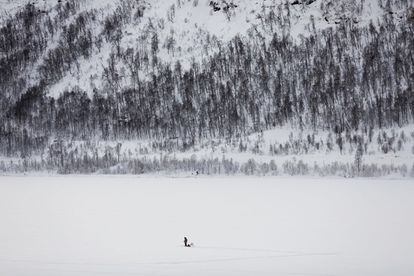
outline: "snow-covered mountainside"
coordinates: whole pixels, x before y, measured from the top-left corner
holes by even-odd
[[[95,171],[150,172],[172,167],[177,161],[181,170],[196,153],[198,163],[219,158],[215,148],[225,148],[226,157],[219,161],[219,167],[226,163],[227,157],[242,160],[235,172],[246,172],[243,166],[252,167],[252,158],[270,166],[272,159],[290,175],[290,162],[299,167],[295,155],[309,153],[323,156],[328,152],[338,154],[328,160],[342,162],[334,171],[343,175],[355,175],[365,168],[360,160],[383,165],[406,176],[412,165],[412,130],[414,110],[414,1],[410,0],[226,0],[45,0],[23,1],[0,0],[0,121],[0,153],[8,158],[0,166],[1,170],[48,169],[63,172]],[[266,139],[259,144],[249,139],[263,134],[292,132],[292,138],[282,140]],[[316,174],[323,174],[313,163],[314,157],[305,158]],[[394,160],[383,155],[401,152]],[[154,155],[160,164],[147,163]],[[383,175],[373,168],[368,175]],[[372,160],[385,157],[385,163]],[[73,168],[75,162],[84,168]],[[320,132],[324,136],[315,142]],[[252,171],[269,171],[261,168]]]
[[[92,95],[93,89],[103,89],[102,77],[105,69],[110,66],[110,57],[117,47],[126,50],[140,48],[148,56],[156,35],[157,47],[157,56],[161,61],[172,64],[178,61],[187,69],[194,60],[199,61],[206,59],[219,51],[220,47],[238,35],[245,37],[254,36],[264,37],[270,42],[275,33],[291,36],[296,39],[311,34],[315,29],[319,31],[330,27],[334,28],[344,22],[351,21],[361,26],[367,25],[371,22],[376,23],[386,14],[392,14],[398,21],[406,15],[407,1],[394,5],[388,3],[381,3],[376,0],[363,1],[347,0],[343,1],[323,0],[308,1],[292,0],[261,0],[257,1],[243,0],[226,1],[194,0],[104,0],[100,1],[92,0],[52,0],[20,1],[2,0],[0,12],[3,16],[3,21],[25,9],[33,9],[33,13],[47,14],[53,20],[60,20],[58,28],[48,35],[44,51],[28,69],[19,76],[28,81],[28,86],[38,84],[41,79],[42,66],[46,66],[44,58],[48,51],[53,51],[65,38],[61,33],[80,16],[85,15],[85,27],[92,41],[100,41],[100,45],[91,46],[88,55],[77,58],[73,61],[76,65],[69,66],[49,88],[49,94],[56,98],[66,90],[78,88]],[[122,26],[114,41],[101,41],[105,28],[116,27],[109,24],[118,24]],[[120,71],[127,71],[128,62],[120,62],[116,64]],[[63,20],[58,10],[68,8],[70,15]],[[140,70],[141,77],[146,79],[151,72]],[[131,84],[125,74],[122,85],[127,86]]]

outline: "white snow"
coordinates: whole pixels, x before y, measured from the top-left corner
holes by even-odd
[[[414,221],[412,217],[414,210],[414,187],[411,180],[313,178],[158,178],[79,176],[75,177],[0,177],[0,275],[16,276],[81,275],[298,275],[407,275],[414,275]],[[184,248],[182,242],[185,235],[195,244],[195,248]]]

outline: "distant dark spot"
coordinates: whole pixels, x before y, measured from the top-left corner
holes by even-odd
[[[292,2],[291,5],[297,5],[304,4],[309,5],[315,2],[317,0],[296,0]]]
[[[231,9],[234,9],[238,7],[238,5],[231,2],[232,3],[228,3],[224,0],[219,1],[221,2],[215,1],[211,1],[209,2],[209,6],[212,7],[213,11],[216,12],[222,10],[225,12],[227,12]]]

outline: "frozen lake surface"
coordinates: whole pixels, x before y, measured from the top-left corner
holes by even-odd
[[[179,178],[91,176],[69,176],[65,177],[0,177],[0,275],[60,276],[71,275],[186,275],[190,276],[215,275],[385,275],[414,275],[414,184],[412,180],[372,179],[268,178]],[[182,240],[187,235],[196,247],[184,248]]]

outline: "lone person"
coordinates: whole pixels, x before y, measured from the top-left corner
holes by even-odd
[[[187,237],[184,237],[184,243],[185,247],[189,247],[188,241]]]

